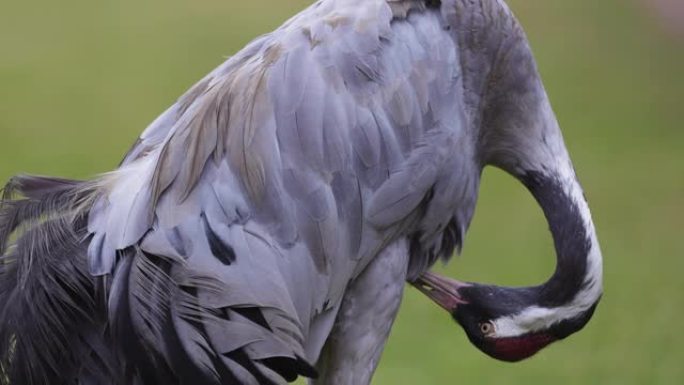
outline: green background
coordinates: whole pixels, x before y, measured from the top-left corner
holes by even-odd
[[[410,288],[373,384],[515,384],[519,383],[636,384],[684,384],[684,256],[684,131],[682,127],[684,84],[684,42],[665,32],[653,15],[638,2],[625,0],[510,0],[510,4],[526,28],[578,172],[591,205],[605,257],[605,295],[591,324],[582,332],[517,365],[498,363],[484,356],[467,342],[464,333],[439,309]],[[20,172],[84,178],[113,169],[144,127],[198,79],[255,36],[271,30],[309,3],[302,0],[118,0],[5,1],[0,5],[0,181]],[[520,185],[497,170],[487,170],[484,176],[480,200],[463,255],[454,259],[444,271],[460,279],[510,285],[541,283],[553,270],[553,246],[540,210]]]

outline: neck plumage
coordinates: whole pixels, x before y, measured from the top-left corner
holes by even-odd
[[[546,308],[571,308],[581,311],[590,308],[600,297],[602,289],[602,258],[590,212],[582,191],[568,162],[565,172],[550,174],[534,171],[527,172],[521,179],[541,206],[548,222],[554,241],[557,262],[555,272],[547,282],[539,287],[538,306]]]
[[[557,260],[555,272],[547,282],[537,287],[524,289],[509,289],[515,292],[520,291],[535,294],[529,297],[530,303],[522,311],[497,320],[498,336],[503,337],[512,337],[542,330],[547,330],[556,326],[558,338],[562,338],[582,328],[590,318],[596,305],[602,294],[602,258],[588,206],[585,200],[580,186],[576,179],[568,158],[560,157],[564,165],[550,172],[528,171],[518,177],[527,187],[541,206],[547,219],[554,241]]]

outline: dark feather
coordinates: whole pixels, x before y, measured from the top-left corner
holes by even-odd
[[[89,196],[95,193],[94,184],[55,178],[28,176],[18,176],[11,179],[2,191],[0,202],[0,256],[5,250],[10,236],[22,225],[28,229],[41,221],[60,216],[75,215],[73,210],[85,202]],[[23,198],[13,199],[18,196]]]
[[[19,176],[12,179],[5,188],[0,208],[0,384],[46,384],[55,385],[72,383],[73,379],[80,376],[92,384],[107,385],[116,383],[119,363],[107,348],[103,281],[94,279],[89,275],[87,265],[87,214],[89,200],[96,191],[93,183],[46,177]],[[8,243],[12,237],[16,240],[7,248]]]
[[[218,259],[225,265],[230,265],[235,262],[236,258],[235,253],[233,249],[230,245],[225,244],[220,238],[214,231],[209,224],[205,216],[203,214],[203,221],[205,230],[205,234],[207,238],[211,252]]]

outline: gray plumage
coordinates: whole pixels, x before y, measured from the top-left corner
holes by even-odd
[[[498,157],[481,149],[482,143],[500,134],[482,133],[490,90],[514,65],[535,83],[538,79],[524,35],[502,1],[320,0],[275,31],[252,42],[200,81],[145,130],[117,170],[87,183],[35,177],[19,177],[8,188],[0,210],[0,308],[0,384],[281,384],[300,375],[315,377],[317,366],[323,384],[368,384],[397,310],[404,280],[417,278],[439,258],[448,259],[460,245],[473,213],[483,165]],[[343,362],[350,349],[343,339],[369,335],[374,343],[358,353],[358,361]],[[372,319],[374,302],[383,306],[377,318],[353,327],[356,318]],[[365,367],[355,375],[347,374],[364,361]]]

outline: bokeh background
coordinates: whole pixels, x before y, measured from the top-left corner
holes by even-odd
[[[410,288],[373,384],[565,384],[684,384],[684,375],[684,173],[684,9],[682,0],[509,0],[529,34],[544,79],[592,208],[605,257],[605,296],[593,321],[579,334],[548,349],[529,361],[514,365],[495,362],[475,350],[447,315]],[[270,31],[310,2],[303,0],[129,0],[107,1],[77,0],[4,1],[0,9],[0,181],[20,172],[85,178],[114,168],[142,129],[198,79],[257,35]],[[484,176],[480,200],[463,255],[441,270],[460,279],[526,286],[546,280],[554,268],[552,243],[540,210],[520,185],[497,170],[487,170]]]

